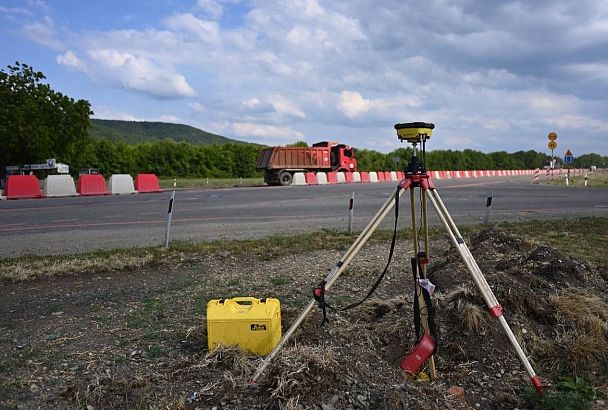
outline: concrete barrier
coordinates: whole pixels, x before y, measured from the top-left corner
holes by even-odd
[[[398,180],[396,171],[390,171],[389,174],[389,180],[393,182],[399,181]]]
[[[385,175],[384,171],[377,171],[376,174],[377,182],[386,182]],[[371,176],[370,179],[371,181]]]
[[[135,193],[134,184],[133,178],[128,174],[113,174],[109,179],[109,187],[110,191],[113,195],[126,194],[131,194]]]
[[[317,185],[318,183],[316,174],[313,172],[307,172],[305,175],[305,179],[307,184],[310,185]]]
[[[87,174],[79,176],[77,184],[77,191],[80,195],[84,196],[103,195],[109,195],[110,193],[107,189],[105,178],[100,174]]]
[[[50,175],[44,180],[43,187],[43,193],[48,197],[52,197],[73,196],[77,195],[74,179],[69,175]]]
[[[353,173],[351,172],[345,172],[344,174],[346,183],[353,183]]]
[[[370,181],[369,172],[360,172],[360,176],[362,184],[363,183],[369,183]]]
[[[346,179],[345,174],[344,172],[337,172],[336,175],[336,183],[341,184],[342,184],[346,183]]]
[[[135,179],[134,184],[134,188],[137,192],[142,193],[146,193],[161,192],[159,182],[157,176],[154,174],[138,174]]]
[[[292,185],[307,185],[305,174],[302,172],[295,172],[293,176]]]
[[[327,183],[332,184],[336,184],[337,182],[337,172],[333,171],[334,172],[328,172],[326,173],[327,177]]]
[[[9,175],[6,180],[4,195],[7,199],[16,199],[39,198],[43,197],[40,187],[39,180],[33,175]]]
[[[352,175],[352,182],[355,183],[360,183],[361,181],[361,173],[359,172],[353,172]]]
[[[372,183],[377,183],[379,182],[378,178],[378,174],[377,173],[372,171],[373,172],[369,172],[369,182]]]
[[[318,184],[320,185],[324,185],[328,184],[327,174],[324,172],[318,172],[316,175]]]
[[[403,180],[404,178],[404,172],[402,171],[397,171],[397,176],[399,181]]]

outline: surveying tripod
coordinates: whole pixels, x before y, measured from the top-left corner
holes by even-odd
[[[410,190],[411,225],[412,237],[415,256],[411,259],[416,281],[415,286],[421,324],[424,330],[424,334],[401,363],[401,368],[411,373],[421,365],[424,361],[428,361],[430,375],[433,380],[437,375],[432,354],[435,349],[435,340],[429,336],[431,328],[429,317],[431,306],[429,298],[424,296],[423,282],[426,278],[426,270],[429,258],[428,220],[427,201],[433,206],[451,241],[466,265],[486,304],[491,315],[498,320],[507,338],[527,372],[534,387],[541,394],[543,386],[539,376],[535,372],[503,314],[503,310],[486,280],[432,182],[425,168],[424,161],[426,141],[431,137],[434,124],[420,122],[396,124],[395,128],[399,139],[413,144],[414,153],[406,171],[405,176],[344,255],[336,264],[324,281],[324,291],[330,288],[382,221],[404,192]],[[301,314],[284,335],[272,352],[262,361],[251,380],[252,383],[256,383],[272,360],[279,352],[317,303],[314,297]],[[419,235],[416,223],[415,188],[419,188],[421,200],[421,213],[420,236],[424,238],[423,249],[419,246]],[[421,144],[422,162],[417,155],[417,144]]]

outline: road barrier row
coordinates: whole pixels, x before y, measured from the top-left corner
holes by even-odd
[[[333,184],[356,183],[368,183],[397,182],[403,179],[404,175],[403,171],[380,171],[368,172],[362,171],[360,172],[301,172],[295,172],[293,178],[292,185],[318,185]],[[468,170],[466,171],[428,171],[429,175],[434,179],[473,178],[501,176],[512,176],[533,175],[536,170]]]
[[[115,174],[110,177],[107,185],[104,176],[100,174],[88,174],[79,176],[77,185],[75,185],[74,180],[70,175],[50,175],[41,182],[35,175],[9,175],[6,180],[5,191],[0,195],[0,199],[21,199],[51,197],[111,195],[157,192],[161,192],[157,176],[153,174],[138,174],[134,181],[130,174]]]
[[[33,175],[12,175],[7,178],[4,192],[0,199],[16,199],[50,197],[108,195],[161,192],[157,176],[153,174],[138,174],[134,180],[129,174],[113,174],[107,184],[102,174],[89,174],[79,176],[76,188],[72,177],[68,175],[49,175],[42,183]],[[404,175],[403,171],[380,171],[370,172],[363,171],[359,172],[318,172],[294,173],[292,185],[320,185],[333,184],[397,182],[403,179]],[[537,182],[541,170],[471,170],[427,171],[432,179],[474,178],[500,176],[510,176],[533,175]],[[571,175],[582,175],[587,169],[570,169]],[[549,178],[551,174],[548,169],[544,178]]]

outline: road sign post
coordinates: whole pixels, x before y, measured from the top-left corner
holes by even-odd
[[[564,163],[566,164],[567,168],[566,184],[568,187],[570,180],[570,164],[573,164],[574,160],[574,157],[571,151],[571,150],[568,149],[565,154],[564,157]]]
[[[549,168],[550,168],[551,176],[552,181],[553,179],[553,172],[555,160],[554,159],[554,151],[557,147],[557,135],[555,132],[551,132],[548,134],[549,144],[548,142],[548,147],[551,151],[551,160]]]

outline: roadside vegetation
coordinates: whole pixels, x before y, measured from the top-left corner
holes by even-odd
[[[124,249],[104,250],[71,255],[37,256],[21,256],[13,258],[0,258],[0,282],[6,283],[67,274],[76,274],[80,272],[99,273],[171,264],[177,259],[194,255],[218,252],[233,252],[239,254],[253,253],[262,255],[266,258],[272,258],[296,252],[308,252],[326,248],[328,244],[337,249],[347,249],[357,236],[334,230],[322,230],[317,232],[288,235],[274,235],[262,240],[219,240],[202,243],[197,243],[174,241],[169,248],[161,247],[141,247]],[[600,267],[608,269],[608,255],[605,251],[608,247],[608,217],[582,217],[573,219],[553,220],[538,220],[523,222],[499,222],[497,227],[509,233],[514,234],[534,243],[551,245],[567,255],[592,262]],[[392,231],[379,229],[372,234],[372,239],[387,241],[392,237]],[[429,233],[432,239],[445,237],[445,231],[439,227],[430,227]],[[398,231],[397,240],[406,240],[410,238],[410,232],[408,228]],[[458,228],[464,233],[469,234],[479,230],[480,226],[462,226]]]

